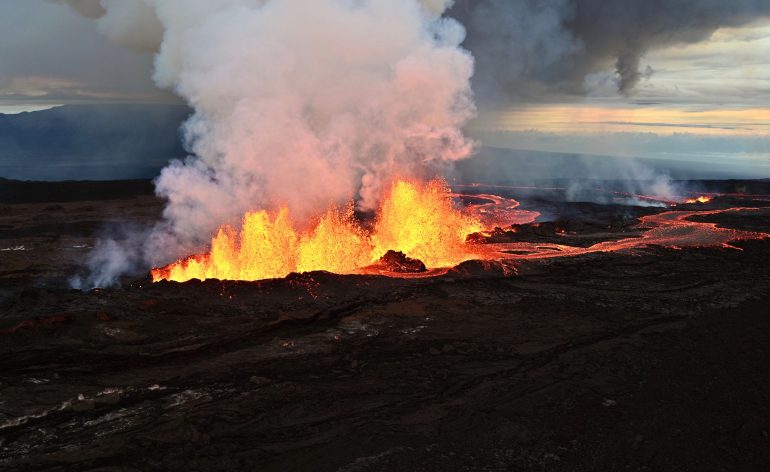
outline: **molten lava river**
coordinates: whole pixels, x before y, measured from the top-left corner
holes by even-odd
[[[445,273],[448,268],[469,260],[512,261],[526,259],[562,257],[598,252],[626,250],[653,245],[676,248],[693,247],[730,247],[730,241],[768,238],[769,234],[720,228],[716,224],[690,221],[689,217],[735,211],[751,211],[755,208],[732,208],[724,210],[690,211],[668,211],[640,218],[641,236],[597,243],[590,247],[522,242],[488,244],[469,242],[468,235],[478,235],[473,241],[483,241],[485,232],[493,228],[532,223],[541,215],[535,211],[520,210],[517,200],[486,194],[467,195],[452,193],[446,183],[436,180],[427,183],[399,180],[393,183],[382,202],[374,221],[367,229],[355,218],[352,204],[342,208],[332,207],[309,230],[297,231],[287,207],[274,212],[262,210],[246,213],[239,229],[223,225],[213,238],[208,253],[193,255],[151,272],[154,283],[163,280],[181,282],[196,279],[242,280],[249,281],[284,277],[291,273],[322,270],[343,274],[382,274],[394,276],[431,276]],[[428,269],[418,273],[400,273],[378,262],[390,250],[423,262]],[[469,202],[462,209],[454,205],[455,198],[463,198]],[[701,197],[684,203],[707,203],[711,198]]]

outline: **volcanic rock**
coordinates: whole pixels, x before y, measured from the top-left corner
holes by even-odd
[[[371,273],[348,275],[315,272],[256,282],[207,280],[178,283],[123,280],[122,287],[88,291],[70,290],[67,281],[97,242],[94,232],[116,217],[149,226],[161,216],[162,203],[150,193],[136,198],[15,203],[0,224],[0,471],[118,470],[341,471],[445,470],[634,470],[765,470],[769,461],[770,384],[770,239],[737,241],[734,247],[670,249],[658,245],[630,252],[599,252],[577,256],[516,260],[516,277],[483,276],[504,273],[500,263],[471,261],[433,277],[387,277]],[[770,209],[696,216],[729,228],[770,232]],[[617,238],[603,227],[566,227],[584,233],[546,236],[534,240],[552,245]],[[599,205],[562,201],[552,212],[607,220]],[[627,210],[633,218],[669,209],[637,207]],[[67,211],[43,210],[53,202]]]
[[[385,255],[380,258],[378,265],[382,268],[389,271],[399,273],[419,273],[428,271],[425,265],[422,261],[408,257],[403,252],[390,250]]]
[[[451,269],[447,274],[462,278],[475,278],[498,277],[506,277],[516,275],[517,271],[512,265],[503,263],[499,261],[479,260],[470,260],[462,263]]]

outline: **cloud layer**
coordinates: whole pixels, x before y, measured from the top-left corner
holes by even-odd
[[[671,45],[697,44],[707,39],[719,28],[744,25],[758,19],[770,17],[770,2],[759,0],[624,0],[420,0],[429,11],[439,14],[451,5],[445,15],[458,19],[468,29],[468,38],[463,44],[477,58],[474,90],[487,106],[505,100],[549,100],[556,96],[578,96],[610,88],[625,95],[634,95],[638,86],[654,74],[659,64],[646,65],[643,60],[649,53]],[[7,0],[0,5],[0,76],[29,77],[30,64],[37,64],[38,76],[75,81],[80,88],[70,87],[66,92],[52,84],[50,88],[61,98],[112,99],[122,91],[127,98],[141,94],[158,96],[158,92],[146,78],[153,61],[149,54],[140,59],[93,40],[93,31],[98,30],[115,42],[145,53],[158,51],[164,29],[155,12],[155,0],[50,0],[46,2]],[[183,1],[192,16],[201,8],[225,8],[231,3],[225,0],[203,1]],[[68,5],[83,16],[98,20],[88,27],[52,4]],[[22,41],[25,28],[35,36]],[[47,60],[48,51],[56,51],[56,55]],[[8,98],[9,93],[0,88],[0,93]]]
[[[631,94],[642,79],[654,71],[642,66],[642,58],[648,51],[668,45],[693,43],[703,41],[719,28],[742,25],[770,14],[770,2],[755,0],[613,0],[458,0],[449,13],[468,26],[468,38],[465,44],[473,53],[477,61],[476,92],[486,97],[512,96],[529,97],[556,90],[571,94],[584,92],[586,76],[613,67],[615,71],[614,81],[618,91],[625,95]]]

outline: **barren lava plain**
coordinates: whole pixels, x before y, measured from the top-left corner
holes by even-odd
[[[147,276],[125,280],[121,289],[70,290],[66,280],[80,270],[90,247],[116,223],[146,225],[158,218],[162,208],[148,181],[40,184],[4,181],[0,183],[0,470],[100,470],[423,471],[764,470],[770,462],[770,239],[744,240],[727,247],[668,248],[659,246],[515,262],[516,275],[505,275],[495,264],[466,263],[438,277],[409,279],[316,272],[257,282],[151,282]],[[522,225],[516,233],[496,235],[549,245],[587,246],[603,241],[638,236],[639,218],[672,209],[568,202],[546,193],[519,197],[523,207],[556,216],[549,223]],[[681,205],[687,212],[745,206],[755,210],[692,216],[691,220],[717,223],[721,227],[770,233],[770,202],[756,195],[770,195],[769,182],[730,182],[713,191],[724,193],[707,204]]]

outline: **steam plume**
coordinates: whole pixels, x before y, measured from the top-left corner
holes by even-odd
[[[443,0],[257,0],[102,0],[103,14],[98,20],[101,29],[117,42],[144,49],[157,49],[154,78],[159,86],[174,90],[192,105],[196,114],[184,125],[184,135],[192,156],[163,170],[156,182],[157,193],[168,200],[164,223],[158,226],[144,249],[149,263],[167,262],[209,239],[214,229],[224,223],[236,223],[247,210],[288,205],[294,217],[300,221],[329,207],[355,198],[362,209],[374,209],[383,185],[396,176],[430,177],[471,153],[472,143],[463,136],[462,127],[475,113],[470,84],[474,63],[469,53],[459,47],[465,33],[460,23],[440,16],[450,2]],[[159,29],[160,44],[152,43]]]

